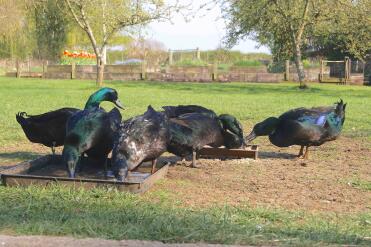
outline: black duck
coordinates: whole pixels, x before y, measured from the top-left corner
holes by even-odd
[[[66,137],[63,152],[63,159],[68,169],[69,175],[73,179],[75,176],[77,163],[81,154],[85,153],[90,157],[104,164],[106,169],[107,157],[113,146],[113,136],[121,121],[121,115],[118,109],[116,107],[107,113],[104,109],[99,107],[99,104],[103,101],[109,101],[122,108],[121,102],[118,100],[118,96],[116,90],[109,88],[102,88],[92,95],[90,97],[85,106],[85,109],[76,113],[68,120],[67,124]]]
[[[16,120],[21,126],[26,136],[30,141],[35,143],[39,143],[52,148],[53,155],[55,152],[55,147],[63,145],[65,140],[66,126],[67,121],[71,116],[79,111],[79,109],[73,108],[63,108],[48,112],[38,115],[29,115],[25,112],[21,112],[16,115]]]
[[[340,135],[345,119],[345,112],[346,104],[341,100],[332,107],[297,108],[284,113],[277,118],[275,117],[271,117],[255,125],[251,133],[246,137],[246,141],[250,142],[258,136],[263,136],[268,135],[271,143],[276,146],[281,147],[287,147],[293,145],[300,145],[301,147],[298,157],[306,159],[308,158],[308,148],[311,146],[319,146],[328,141],[335,140]],[[304,147],[306,148],[305,153],[304,152]]]

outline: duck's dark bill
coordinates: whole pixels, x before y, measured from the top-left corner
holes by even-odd
[[[256,138],[256,135],[253,130],[249,135],[245,137],[245,142],[249,143],[250,142]]]
[[[118,108],[123,109],[124,109],[124,108],[120,100],[118,98],[114,103]]]

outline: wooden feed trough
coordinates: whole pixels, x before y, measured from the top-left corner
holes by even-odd
[[[225,159],[232,158],[232,159],[239,158],[237,159],[244,158],[251,158],[256,160],[258,157],[258,145],[249,145],[244,149],[237,149],[217,148],[207,147],[203,148],[197,152],[197,158],[214,158]]]
[[[96,164],[87,158],[82,158],[82,171],[78,173],[77,177],[73,179],[67,177],[67,172],[65,167],[62,163],[62,159],[61,155],[46,155],[31,161],[27,161],[6,169],[0,171],[1,180],[3,185],[8,186],[27,186],[32,184],[37,185],[47,185],[55,183],[77,187],[91,188],[104,187],[114,187],[121,191],[126,191],[134,193],[142,193],[146,191],[158,180],[165,177],[168,170],[169,164],[167,164],[154,171],[153,167],[143,166],[139,167],[135,172],[130,172],[125,182],[119,182],[112,179],[105,179],[102,164]]]

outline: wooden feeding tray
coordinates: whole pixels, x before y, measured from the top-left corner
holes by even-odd
[[[198,151],[197,153],[197,157],[200,158],[217,158],[221,159],[230,158],[234,159],[236,158],[240,159],[241,158],[251,158],[256,160],[258,157],[258,145],[248,145],[246,148],[242,149],[235,149],[219,148],[205,147]]]
[[[142,193],[146,191],[158,180],[165,177],[168,170],[169,164],[164,165],[152,173],[151,174],[152,167],[143,165],[134,172],[130,172],[125,182],[120,182],[113,179],[105,179],[102,164],[96,164],[87,158],[82,158],[82,169],[76,178],[68,178],[66,169],[62,162],[62,158],[61,155],[46,155],[31,161],[27,161],[6,169],[0,171],[1,180],[3,185],[8,186],[27,186],[32,184],[39,185],[47,185],[53,183],[68,185],[71,185],[75,187],[94,188],[101,187],[114,187],[121,191],[126,191],[134,193]]]

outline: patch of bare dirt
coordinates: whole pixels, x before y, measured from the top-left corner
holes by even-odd
[[[244,159],[240,160],[229,160],[225,161],[200,159],[201,168],[197,169],[188,167],[190,162],[178,162],[176,166],[171,168],[165,181],[152,189],[152,191],[166,191],[174,201],[180,201],[184,206],[205,207],[217,204],[264,206],[291,209],[300,209],[308,211],[357,212],[371,210],[371,191],[353,185],[355,181],[371,182],[371,150],[367,142],[343,137],[336,141],[327,143],[318,148],[310,147],[309,160],[302,160],[295,157],[299,151],[299,147],[278,148],[266,142],[261,143],[259,156],[259,160]],[[151,192],[147,196],[151,197]]]
[[[371,210],[371,191],[357,185],[360,181],[367,184],[371,184],[371,144],[366,140],[342,137],[335,141],[326,143],[320,147],[310,147],[309,160],[295,159],[300,147],[278,148],[272,145],[262,138],[259,139],[260,149],[258,161],[247,159],[222,161],[202,159],[198,161],[201,168],[189,168],[190,161],[183,162],[178,159],[177,164],[170,167],[167,178],[153,187],[153,188],[143,196],[149,200],[155,201],[159,199],[159,195],[166,195],[165,199],[170,203],[186,207],[208,207],[214,205],[242,205],[274,207],[312,211],[330,211],[339,213],[360,212]],[[40,155],[50,153],[50,149],[36,144],[23,144],[4,147],[0,147],[0,167],[14,164],[20,161],[35,158]]]

